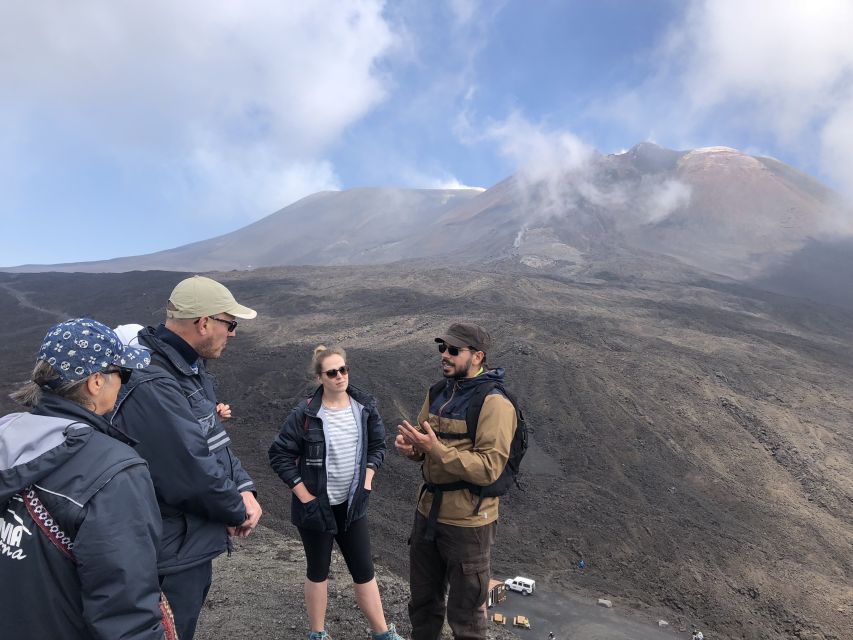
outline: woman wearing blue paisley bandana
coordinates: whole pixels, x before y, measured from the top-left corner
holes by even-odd
[[[0,583],[7,586],[0,601],[0,627],[3,637],[32,638],[159,640],[168,636],[163,625],[156,563],[162,523],[147,466],[131,447],[131,443],[102,417],[113,409],[119,390],[134,368],[145,368],[150,361],[145,351],[124,346],[110,328],[89,318],[77,318],[51,327],[40,346],[32,379],[10,396],[30,411],[0,417]]]

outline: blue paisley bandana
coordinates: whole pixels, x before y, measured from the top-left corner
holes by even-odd
[[[125,346],[115,333],[107,326],[90,318],[76,318],[57,324],[48,331],[40,348],[37,360],[47,362],[60,377],[63,383],[79,381],[94,373],[103,371],[111,366],[138,369],[146,368],[150,363],[150,356],[146,350]]]

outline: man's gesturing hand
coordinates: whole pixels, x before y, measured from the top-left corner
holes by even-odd
[[[415,453],[428,453],[438,440],[428,421],[423,421],[423,431],[419,430],[404,419],[398,426],[398,438],[402,437],[403,444],[410,445]],[[395,439],[395,446],[400,449]]]
[[[420,460],[421,456],[417,451],[415,451],[412,445],[407,443],[402,435],[398,434],[395,438],[395,447],[397,451],[409,459],[415,461]]]

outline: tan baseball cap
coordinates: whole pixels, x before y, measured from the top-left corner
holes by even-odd
[[[237,318],[246,319],[254,319],[257,315],[256,311],[238,303],[228,289],[221,283],[206,277],[196,275],[178,283],[171,293],[167,307],[167,318],[197,318],[222,313],[227,313]]]

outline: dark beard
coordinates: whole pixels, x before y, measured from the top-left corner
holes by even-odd
[[[469,369],[471,364],[470,358],[464,367],[454,366],[453,363],[447,363],[454,367],[454,372],[449,374],[443,372],[443,374],[446,379],[461,380],[466,378]],[[446,363],[442,361],[442,366]]]

